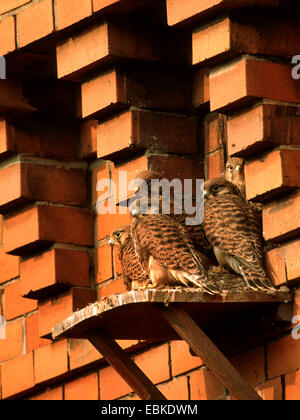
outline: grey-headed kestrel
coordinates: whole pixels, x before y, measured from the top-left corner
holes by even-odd
[[[149,278],[145,271],[139,262],[136,254],[133,240],[131,234],[131,227],[129,224],[124,226],[120,227],[110,234],[109,245],[117,245],[119,248],[119,257],[121,264],[123,274],[123,278],[125,286],[127,290],[134,290],[146,288],[149,282]]]
[[[214,251],[216,258],[221,266],[226,267],[232,270],[243,277],[248,287],[254,290],[262,289],[267,290],[276,290],[268,278],[264,269],[263,260],[263,241],[261,231],[260,222],[257,216],[247,202],[239,193],[237,189],[233,184],[221,177],[205,182],[204,187],[205,204],[204,205],[204,231]]]
[[[196,286],[204,292],[211,294],[218,294],[220,292],[209,278],[205,266],[207,266],[207,257],[197,252],[191,239],[182,225],[168,215],[155,214],[143,215],[136,210],[133,210],[132,215],[133,217],[131,227],[136,251],[139,261],[149,276],[152,287],[160,287],[172,285],[192,286]]]
[[[184,210],[183,205],[183,197],[179,197],[175,198],[182,201],[180,208],[183,210],[179,213],[175,212],[176,204],[174,197],[171,192],[170,197],[170,212],[168,215],[183,226],[186,231],[190,236],[196,249],[203,254],[210,258],[210,265],[214,265],[216,263],[212,249],[205,235],[203,228],[203,223],[192,225],[186,224],[186,219],[189,217]],[[160,181],[166,178],[161,173],[149,170],[144,170],[135,177],[136,186],[135,191],[136,197],[141,200],[144,194],[144,190],[141,186],[140,181],[145,182],[146,184],[147,201],[148,205],[146,211],[142,212],[149,214],[153,212],[156,214],[162,214],[163,208],[163,200],[164,198],[160,189],[159,192],[159,199],[157,203],[153,203],[151,200],[151,184],[153,187],[153,181],[156,180]]]

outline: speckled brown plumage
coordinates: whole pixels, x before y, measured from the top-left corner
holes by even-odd
[[[143,288],[147,287],[149,282],[149,278],[145,271],[139,262],[136,254],[133,240],[131,234],[131,225],[126,225],[115,230],[110,236],[110,244],[119,246],[119,257],[121,264],[123,275],[124,283],[127,290],[134,290]]]
[[[141,264],[149,276],[152,286],[156,287],[175,284],[179,284],[187,286],[195,285],[207,293],[214,294],[219,292],[210,280],[204,267],[207,260],[203,255],[197,252],[191,239],[183,227],[172,218],[167,215],[153,214],[147,215],[135,214],[133,218],[131,228],[137,255]]]
[[[246,201],[242,198],[237,189],[233,184],[221,177],[208,181],[204,185],[205,199],[204,222],[204,227],[205,233],[210,243],[214,250],[215,255],[220,265],[227,267],[239,274],[242,275],[249,288],[254,290],[263,289],[274,289],[270,281],[266,275],[263,264],[263,244],[260,223],[255,213]]]
[[[170,212],[169,216],[173,218],[177,222],[181,224],[190,236],[196,249],[200,252],[206,255],[210,260],[210,264],[212,265],[216,263],[212,249],[205,235],[203,228],[203,223],[195,225],[187,225],[185,220],[189,217],[194,217],[196,214],[190,215],[186,214],[182,204],[182,211],[180,214],[176,214],[175,208],[176,204],[173,197],[171,193],[170,202]],[[162,214],[162,201],[163,199],[160,191],[158,206],[154,206],[151,200],[151,180],[160,180],[165,179],[163,175],[157,172],[146,170],[139,173],[135,178],[137,185],[139,184],[139,180],[145,181],[147,185],[148,189],[148,204],[146,212],[144,208],[142,212],[150,214],[151,213]],[[136,191],[137,195],[141,199],[143,195],[143,190],[137,187]],[[140,206],[140,201],[138,203]]]

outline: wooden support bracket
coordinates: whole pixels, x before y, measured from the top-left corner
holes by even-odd
[[[85,334],[85,336],[103,356],[106,360],[122,377],[132,388],[142,400],[167,400],[158,389],[133,361],[127,353],[106,333],[98,330],[99,331],[91,331]]]
[[[159,309],[161,314],[164,318],[174,329],[189,345],[196,355],[200,357],[211,371],[230,392],[239,400],[261,400],[261,398],[256,392],[239,373],[225,356],[205,334],[202,330],[186,312],[186,311],[175,304],[173,304],[166,308]]]

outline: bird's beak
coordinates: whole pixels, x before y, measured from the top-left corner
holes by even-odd
[[[208,198],[208,194],[207,190],[204,190],[203,193],[204,199],[207,198]]]
[[[109,245],[112,246],[114,245],[114,241],[111,237],[108,242]]]
[[[137,209],[135,208],[131,210],[130,210],[132,217],[137,217],[140,213],[141,212]]]

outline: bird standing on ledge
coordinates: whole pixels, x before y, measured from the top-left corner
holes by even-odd
[[[253,290],[263,289],[264,290],[276,290],[268,278],[264,269],[263,262],[263,240],[261,232],[260,223],[256,214],[239,192],[235,185],[221,177],[210,180],[204,183],[204,196],[205,200],[204,213],[204,231],[214,251],[216,258],[221,266],[230,268],[235,272],[243,277],[248,287]]]
[[[152,287],[158,287],[172,285],[196,286],[204,292],[211,294],[216,294],[220,293],[208,276],[205,266],[208,258],[196,251],[192,241],[183,226],[167,215],[156,214],[142,215],[135,209],[132,214],[133,218],[131,226],[131,230],[137,256],[139,261],[148,275],[151,283]]]

